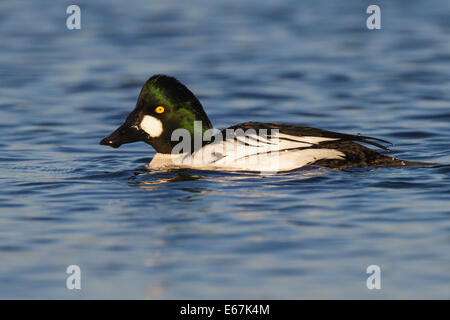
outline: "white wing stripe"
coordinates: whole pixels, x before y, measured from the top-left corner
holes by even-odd
[[[297,141],[305,143],[316,144],[317,144],[324,141],[332,141],[339,140],[339,138],[328,138],[324,137],[308,136],[299,136],[289,135],[281,133],[278,134],[279,139],[288,139]]]

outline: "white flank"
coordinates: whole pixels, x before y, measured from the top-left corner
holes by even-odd
[[[146,115],[143,119],[140,124],[140,127],[148,134],[152,137],[154,138],[158,137],[162,134],[163,130],[163,126],[161,121],[158,119],[152,116]]]
[[[270,140],[265,140],[253,134],[249,134],[242,136],[229,138],[224,141],[208,144],[193,154],[156,154],[148,167],[154,169],[181,168],[190,168],[210,170],[253,171],[268,171],[272,172],[292,170],[315,162],[322,159],[345,159],[345,154],[335,149],[321,148],[307,148],[324,141],[329,141],[340,140],[336,138],[301,136],[294,136],[276,133],[272,135]]]

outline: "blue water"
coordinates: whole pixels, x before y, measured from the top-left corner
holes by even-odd
[[[217,129],[248,120],[296,123],[335,131],[379,137],[394,142],[391,155],[407,160],[428,161],[450,164],[450,3],[446,1],[376,1],[381,8],[382,30],[369,31],[365,26],[367,1],[183,1],[179,0],[75,1],[81,8],[82,30],[66,30],[66,7],[73,2],[21,1],[1,1],[0,7],[0,298],[167,298],[291,298],[450,298],[450,166],[337,170],[312,168],[274,175],[195,171],[147,172],[143,166],[155,155],[153,149],[143,143],[130,144],[115,150],[97,143],[119,125],[134,106],[141,86],[151,74],[164,73],[177,77],[197,94]],[[81,269],[81,290],[66,289],[66,267],[77,264]],[[381,267],[381,290],[368,290],[366,284],[368,265]]]

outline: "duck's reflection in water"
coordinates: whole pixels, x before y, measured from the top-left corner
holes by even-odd
[[[133,176],[128,179],[130,186],[137,187],[149,190],[157,190],[164,186],[168,184],[179,182],[187,182],[199,180],[203,180],[203,177],[199,175],[193,174],[185,170],[156,171],[140,170],[135,171]],[[195,189],[191,191],[196,192]]]
[[[242,172],[206,171],[185,169],[173,170],[149,170],[145,169],[139,170],[135,170],[133,176],[128,179],[130,186],[142,188],[149,190],[158,190],[168,184],[186,182],[179,185],[180,189],[194,193],[207,193],[212,192],[200,187],[199,189],[200,184],[195,183],[195,188],[188,182],[199,181],[219,183],[224,187],[231,186],[239,186],[235,183],[242,182],[250,182],[257,183],[266,182],[269,184],[276,182],[277,184],[285,182],[288,183],[293,180],[301,180],[328,173],[333,170],[317,167],[308,166],[303,168],[287,172],[267,173],[242,171]]]

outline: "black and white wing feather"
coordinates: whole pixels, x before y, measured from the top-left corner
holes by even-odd
[[[341,169],[351,167],[380,166],[394,166],[417,165],[418,163],[404,161],[382,154],[364,146],[358,143],[368,144],[384,150],[390,151],[386,144],[393,145],[388,141],[377,138],[367,136],[346,134],[304,126],[292,125],[277,123],[245,122],[228,128],[228,130],[234,131],[239,130],[246,132],[250,130],[256,130],[256,132],[267,131],[268,134],[266,143],[276,143],[277,149],[281,152],[288,152],[294,155],[293,151],[304,151],[302,152],[296,152],[294,156],[301,157],[298,164],[303,163]],[[264,144],[264,140],[260,139],[256,145]],[[221,131],[224,136],[227,129]],[[272,152],[274,148],[269,148]]]
[[[239,124],[227,128],[232,130],[241,129],[245,131],[249,129],[255,129],[257,130],[264,129],[269,131],[274,130],[278,130],[282,134],[295,137],[308,137],[333,138],[342,141],[352,141],[364,143],[372,145],[385,150],[389,150],[389,148],[381,143],[392,145],[391,142],[378,138],[366,136],[358,135],[344,134],[306,126],[292,125],[277,123],[246,122]],[[288,137],[283,138],[288,140]]]

